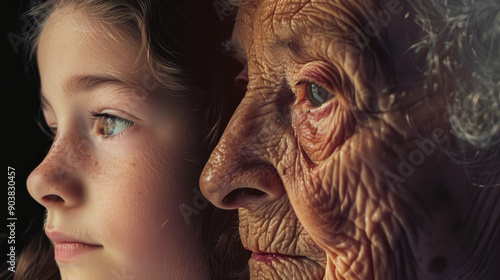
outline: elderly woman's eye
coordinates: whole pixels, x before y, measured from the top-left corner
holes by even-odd
[[[307,83],[305,87],[306,92],[306,96],[310,103],[313,107],[318,107],[325,103],[329,100],[335,96],[329,91],[320,85],[316,83],[312,82],[313,83]]]

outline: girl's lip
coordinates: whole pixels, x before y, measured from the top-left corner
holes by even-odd
[[[54,248],[55,260],[58,262],[62,262],[66,263],[73,262],[84,256],[86,254],[92,251],[99,249],[103,247],[102,245],[80,239],[55,231],[47,231],[46,234],[50,240],[54,243]]]
[[[100,246],[100,244],[73,237],[69,235],[67,235],[57,231],[46,231],[46,234],[50,240],[51,240],[55,243],[80,243],[95,246]]]
[[[54,253],[56,262],[68,263],[76,261],[82,257],[86,254],[99,249],[103,246],[85,244],[83,243],[55,243],[54,248]]]

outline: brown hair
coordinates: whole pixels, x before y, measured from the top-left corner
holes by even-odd
[[[29,243],[24,250],[21,256],[16,259],[17,263],[16,272],[13,274],[7,270],[0,274],[0,279],[24,280],[29,279],[52,280],[57,280],[61,279],[54,257],[54,252],[49,240],[48,239],[40,228],[40,230],[36,232]]]
[[[191,46],[193,37],[189,37],[190,32],[189,17],[186,0],[88,0],[84,1],[68,0],[49,0],[34,6],[28,13],[30,19],[26,34],[30,61],[35,56],[38,46],[39,35],[51,13],[58,8],[67,7],[85,12],[92,18],[96,18],[103,29],[113,38],[121,39],[116,36],[130,36],[137,40],[146,58],[146,63],[156,82],[171,94],[185,97],[193,104],[195,113],[201,126],[193,129],[203,130],[200,136],[205,143],[203,151],[198,155],[196,168],[200,171],[207,159],[220,133],[219,127],[221,102],[217,93],[202,91],[195,81],[201,73],[192,66],[200,57]],[[241,253],[241,244],[237,238],[237,213],[233,211],[222,211],[210,205],[203,210],[201,237],[210,259],[211,279],[240,279],[245,277],[247,256]],[[16,272],[7,279],[30,279],[49,280],[60,279],[59,271],[55,262],[52,245],[40,228],[18,259]],[[4,277],[9,274],[7,270],[0,275]],[[229,239],[234,246],[228,246]]]

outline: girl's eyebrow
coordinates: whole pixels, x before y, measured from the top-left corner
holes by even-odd
[[[66,92],[71,94],[81,92],[86,92],[94,90],[100,87],[108,85],[123,86],[132,88],[133,86],[132,84],[125,81],[117,78],[110,75],[95,75],[80,74],[69,77],[64,83],[64,88]]]
[[[63,87],[66,93],[73,94],[95,90],[101,87],[111,85],[133,89],[129,93],[137,94],[142,96],[138,90],[134,90],[134,84],[107,74],[93,75],[95,74],[78,74],[72,76],[65,80]],[[40,96],[42,108],[49,108],[51,107],[42,89],[40,89]]]

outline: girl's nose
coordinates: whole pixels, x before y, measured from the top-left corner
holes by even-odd
[[[82,157],[77,153],[87,153],[88,149],[81,149],[82,145],[78,145],[79,149],[75,149],[74,145],[70,145],[68,139],[58,138],[53,144],[48,154],[42,162],[29,176],[27,182],[28,190],[31,196],[38,202],[48,209],[55,207],[74,207],[82,203],[83,193],[83,184],[78,175],[79,171],[78,165],[81,163],[77,160]]]

